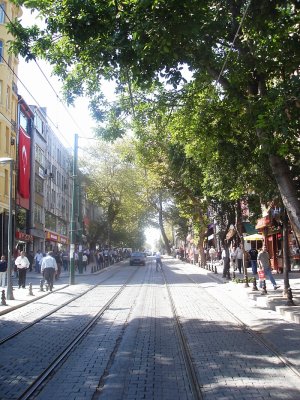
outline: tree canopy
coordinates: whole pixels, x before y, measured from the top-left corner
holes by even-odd
[[[146,89],[163,80],[177,88],[183,81],[182,69],[185,65],[191,70],[197,90],[196,94],[202,93],[201,109],[197,98],[192,115],[201,114],[201,120],[197,117],[194,128],[187,144],[184,128],[182,134],[186,154],[214,159],[202,180],[219,192],[230,187],[231,175],[227,185],[217,175],[220,166],[229,171],[236,156],[247,163],[246,155],[249,151],[249,141],[239,141],[240,137],[252,136],[253,143],[257,142],[251,154],[268,162],[272,173],[296,234],[300,240],[300,205],[293,175],[299,168],[299,113],[300,109],[299,90],[300,86],[299,73],[300,58],[299,37],[299,2],[295,0],[263,0],[259,2],[236,0],[221,1],[193,0],[171,1],[155,0],[142,1],[128,0],[119,1],[35,0],[13,0],[17,4],[38,10],[46,24],[41,29],[36,26],[25,29],[16,21],[10,25],[11,32],[17,39],[12,48],[29,59],[38,56],[47,58],[53,66],[55,73],[63,79],[67,96],[71,102],[76,95],[90,94],[94,113],[103,119],[105,115],[98,106],[102,98],[100,84],[101,78],[114,79],[118,84],[119,94],[128,89],[130,106],[134,112],[134,99],[132,93],[135,87]],[[236,177],[246,184],[255,171],[242,168]],[[116,123],[115,129],[121,132],[118,122],[118,108],[109,114]],[[204,131],[204,125],[210,128],[204,138],[198,133]],[[178,121],[179,126],[183,126],[184,118]],[[212,116],[212,109],[220,111]],[[229,154],[229,149],[234,150],[234,156]],[[207,96],[207,87],[213,88]]]

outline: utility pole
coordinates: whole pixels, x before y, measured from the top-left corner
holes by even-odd
[[[72,177],[73,181],[72,192],[71,220],[70,231],[70,267],[69,284],[71,285],[75,284],[75,255],[76,221],[77,197],[77,175],[78,153],[78,134],[74,134],[74,153],[73,160]]]
[[[78,178],[78,226],[78,240],[79,244],[78,259],[78,267],[79,273],[82,273],[83,271],[82,256],[83,258],[83,249],[82,236],[83,232],[82,209],[82,188]]]

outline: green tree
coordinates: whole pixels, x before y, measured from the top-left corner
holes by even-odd
[[[266,0],[247,2],[236,0],[220,1],[194,0],[170,1],[154,0],[139,2],[134,0],[118,1],[99,1],[80,2],[73,0],[60,1],[46,0],[15,0],[15,2],[38,10],[45,19],[45,26],[40,29],[33,27],[24,30],[17,22],[10,26],[11,31],[18,39],[12,47],[26,57],[44,56],[53,64],[55,73],[62,77],[70,100],[86,91],[97,100],[100,89],[100,78],[116,79],[121,87],[131,87],[132,82],[142,87],[157,79],[163,78],[176,87],[182,79],[181,71],[182,65],[186,64],[194,74],[194,78],[203,82],[203,76],[210,83],[217,84],[221,96],[229,101],[236,109],[249,115],[249,127],[256,135],[262,153],[268,161],[295,232],[300,241],[300,205],[292,174],[299,161],[299,80],[298,75],[300,50],[298,42],[299,6],[297,0]]]
[[[85,158],[81,161],[82,167],[89,176],[90,185],[86,188],[89,199],[100,206],[103,212],[102,219],[98,223],[101,228],[101,234],[98,234],[102,244],[118,246],[122,244],[128,247],[142,247],[144,240],[144,236],[143,232],[148,219],[148,208],[145,199],[145,194],[143,182],[144,177],[143,172],[134,162],[135,153],[133,144],[131,140],[121,141],[117,141],[113,144],[99,141],[91,148],[85,150]]]

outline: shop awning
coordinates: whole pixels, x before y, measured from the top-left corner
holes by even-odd
[[[249,222],[243,222],[243,225],[244,231],[247,235],[251,235],[259,233],[258,232],[256,228],[255,230],[255,226]]]
[[[263,235],[257,233],[255,234],[249,235],[244,237],[244,241],[260,241],[258,240],[262,241],[264,237],[263,236]]]

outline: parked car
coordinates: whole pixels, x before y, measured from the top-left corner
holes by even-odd
[[[141,252],[133,252],[130,257],[130,265],[146,265],[146,258],[145,253]]]

